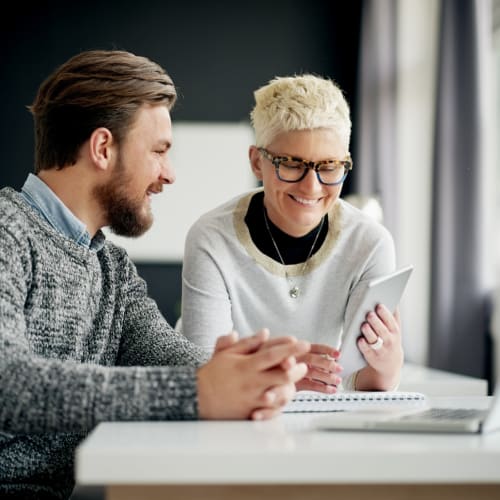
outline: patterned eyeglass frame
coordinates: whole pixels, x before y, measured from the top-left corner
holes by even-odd
[[[283,182],[294,183],[302,181],[308,173],[308,169],[315,171],[318,181],[322,184],[330,186],[338,185],[344,182],[349,172],[353,167],[353,163],[349,154],[344,160],[338,160],[334,159],[330,160],[324,160],[316,162],[304,160],[300,158],[291,156],[276,156],[271,153],[261,146],[257,149],[263,156],[273,164],[278,179]],[[293,161],[300,162],[305,168],[303,174],[296,180],[287,180],[280,177],[279,172],[280,163],[285,161]],[[322,166],[332,164],[343,167],[345,169],[345,173],[340,180],[332,183],[325,182],[321,179],[319,169]]]

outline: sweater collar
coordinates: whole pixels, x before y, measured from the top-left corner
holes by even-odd
[[[21,190],[21,194],[28,204],[34,208],[53,228],[61,234],[69,238],[79,245],[90,249],[97,252],[103,247],[105,239],[103,232],[99,231],[92,240],[87,230],[85,224],[76,217],[47,185],[38,177],[30,173]]]

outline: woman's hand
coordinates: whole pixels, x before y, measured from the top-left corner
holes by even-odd
[[[331,394],[337,392],[337,386],[341,383],[342,379],[339,374],[342,370],[342,366],[338,364],[337,360],[341,352],[327,345],[319,344],[311,344],[311,348],[309,352],[301,356],[297,357],[297,362],[301,362],[306,364],[308,369],[305,377],[296,383],[296,390],[308,390]]]
[[[362,334],[358,340],[358,346],[369,366],[359,371],[356,381],[356,390],[393,390],[399,382],[400,372],[403,364],[404,356],[402,345],[400,318],[398,309],[393,315],[384,305],[379,304],[374,311],[369,312],[366,317],[366,321],[362,324],[361,329]]]

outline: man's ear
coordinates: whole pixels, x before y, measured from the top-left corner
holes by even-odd
[[[252,145],[249,149],[249,157],[252,170],[254,174],[259,181],[262,181],[263,177],[262,170],[262,156],[258,150],[257,146]]]
[[[110,130],[103,127],[101,127],[94,130],[90,137],[89,144],[89,155],[94,165],[99,169],[106,170],[110,164],[113,157],[113,150],[112,146],[114,145],[113,136]]]

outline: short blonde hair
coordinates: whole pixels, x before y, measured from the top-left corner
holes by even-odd
[[[254,92],[256,104],[250,115],[255,134],[256,146],[261,147],[267,147],[277,135],[283,132],[298,130],[333,129],[348,149],[350,139],[351,125],[349,106],[340,88],[331,80],[311,74],[305,74],[288,77],[276,77],[267,84]]]

